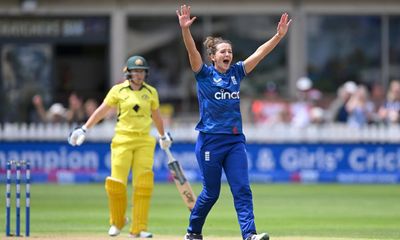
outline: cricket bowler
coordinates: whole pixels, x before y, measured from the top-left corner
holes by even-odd
[[[244,77],[252,71],[262,59],[272,51],[286,34],[291,21],[286,13],[282,14],[277,30],[274,36],[264,43],[252,54],[246,60],[233,63],[233,54],[231,42],[222,38],[209,36],[204,42],[205,49],[211,64],[209,65],[203,63],[202,57],[191,34],[190,27],[197,18],[190,15],[190,6],[183,5],[176,11],[181,29],[183,39],[188,55],[190,64],[196,80],[199,105],[200,119],[196,127],[199,133],[196,145],[196,156],[202,176],[203,190],[199,195],[190,216],[187,232],[184,238],[186,240],[203,240],[202,231],[207,216],[220,195],[222,170],[224,171],[234,199],[234,204],[243,240],[269,240],[269,235],[265,233],[257,233],[254,218],[252,196],[249,180],[246,150],[246,140],[242,130],[242,122],[240,108],[240,84]]]

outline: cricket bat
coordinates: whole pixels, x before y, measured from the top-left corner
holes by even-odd
[[[191,212],[194,206],[196,201],[196,197],[190,185],[185,176],[180,164],[173,156],[169,148],[168,147],[165,151],[168,157],[168,167],[173,177],[174,181],[181,196],[184,202]]]

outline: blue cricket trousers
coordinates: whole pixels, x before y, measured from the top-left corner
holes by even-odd
[[[212,207],[220,196],[222,169],[224,170],[228,182],[234,199],[234,203],[243,239],[251,234],[256,233],[256,229],[254,221],[252,194],[249,183],[247,157],[245,147],[245,136],[242,134],[210,134],[200,132],[197,140],[195,152],[202,176],[203,189],[198,198],[190,216],[190,221],[188,229],[188,233],[201,233],[207,216]]]

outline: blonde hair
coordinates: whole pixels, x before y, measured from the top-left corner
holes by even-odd
[[[400,84],[400,80],[393,80],[390,82],[389,89],[387,92],[387,99],[390,103],[391,102],[398,100],[398,95],[397,97],[395,92],[393,92],[397,89],[395,88],[399,88]]]
[[[208,36],[204,42],[203,43],[206,49],[208,57],[215,54],[217,50],[216,48],[218,44],[225,43],[230,44],[232,47],[232,43],[228,40],[223,39],[220,37],[216,37]]]

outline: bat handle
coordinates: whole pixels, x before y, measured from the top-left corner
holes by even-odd
[[[171,151],[170,150],[170,148],[166,148],[165,151],[168,157],[168,159],[174,160],[174,156],[173,158]]]

